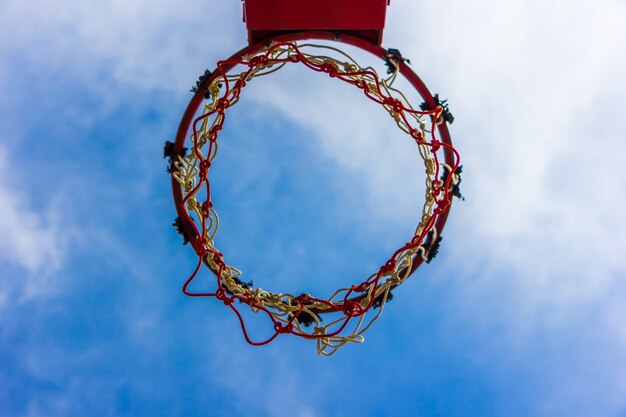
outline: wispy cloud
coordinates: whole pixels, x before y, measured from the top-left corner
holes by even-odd
[[[406,373],[402,383],[425,387],[442,379],[457,384],[448,362],[469,362],[481,369],[475,381],[498,393],[497,386],[510,384],[523,391],[516,400],[538,415],[620,415],[625,405],[624,261],[626,226],[622,210],[626,180],[622,169],[626,63],[623,50],[625,8],[622,2],[507,2],[451,0],[433,3],[392,1],[384,43],[399,48],[431,89],[449,99],[457,121],[451,126],[453,140],[461,150],[465,171],[462,189],[468,200],[454,206],[441,254],[420,284],[398,289],[412,298],[408,302],[399,295],[388,312],[396,322],[391,327],[377,326],[375,339],[327,362],[308,360],[311,346],[283,341],[264,350],[244,347],[234,318],[215,307],[179,298],[179,284],[185,277],[190,249],[167,246],[171,209],[166,178],[161,189],[153,181],[159,146],[151,142],[155,129],[131,128],[134,116],[100,121],[109,128],[119,122],[129,137],[118,138],[119,149],[111,150],[113,141],[80,125],[82,167],[58,180],[59,191],[73,196],[63,201],[82,229],[73,251],[68,251],[67,224],[54,202],[35,198],[37,190],[22,186],[11,161],[22,156],[4,148],[0,164],[0,261],[30,278],[16,286],[13,277],[2,274],[0,301],[31,285],[36,289],[49,271],[67,271],[76,291],[50,303],[47,309],[4,317],[3,352],[16,359],[16,372],[32,394],[40,388],[31,381],[55,381],[54,392],[30,401],[30,415],[67,415],[90,406],[101,410],[128,394],[160,404],[155,398],[162,396],[172,411],[219,404],[270,416],[289,411],[307,417],[329,410],[329,394],[341,411],[341,387],[355,399],[354,380],[363,386],[395,372]],[[0,3],[0,51],[6,59],[0,62],[0,85],[10,87],[21,71],[44,71],[40,79],[50,87],[61,73],[102,100],[85,112],[80,103],[71,108],[77,118],[99,118],[97,108],[137,104],[119,91],[127,86],[147,94],[189,90],[197,75],[244,44],[239,1],[216,4],[198,0],[186,4],[118,1],[89,4],[72,0],[57,2],[37,1]],[[312,141],[316,159],[331,171],[337,205],[344,204],[346,221],[384,228],[412,222],[421,203],[423,184],[421,159],[383,111],[346,86],[312,73],[288,71],[250,83],[240,106],[267,119],[277,112],[303,129],[285,128],[284,134],[310,132],[294,140]],[[262,212],[276,206],[276,191],[269,187],[262,197],[251,193],[259,176],[273,176],[257,147],[234,156],[250,167],[248,174],[230,171],[239,181],[231,191],[236,199],[249,192],[250,206]],[[420,307],[428,333],[419,333],[405,315],[416,312],[417,291],[435,295],[436,310]],[[288,249],[251,240],[261,262],[270,265]],[[434,355],[442,348],[442,368],[428,374],[423,356],[415,358],[413,348],[423,346]],[[157,117],[183,110],[157,102]],[[391,374],[379,394],[402,388]],[[393,348],[373,360],[384,343]],[[66,269],[67,252],[78,259]],[[0,368],[3,383],[14,379]],[[414,400],[409,389],[399,401]],[[43,105],[62,108],[48,97]],[[11,122],[26,126],[27,117]]]
[[[240,38],[244,37],[243,25],[222,25],[223,21],[241,21],[242,11],[239,1],[217,5],[197,0],[187,2],[183,8],[176,2],[161,2],[157,8],[149,1],[126,2],[117,0],[94,4],[73,0],[54,2],[38,0],[32,2],[3,2],[0,6],[0,49],[25,59],[24,64],[38,68],[39,72],[49,74],[70,72],[83,87],[93,88],[109,79],[125,84],[132,84],[134,88],[185,91],[191,87],[190,81],[202,72],[204,67],[211,64],[207,59],[216,52],[223,56],[238,48]],[[85,80],[93,85],[84,85]]]
[[[44,284],[47,278],[61,267],[65,256],[66,240],[61,230],[59,215],[53,205],[39,209],[34,208],[28,198],[19,187],[20,182],[15,171],[10,169],[7,162],[9,155],[5,149],[0,148],[0,236],[0,262],[20,267],[22,272],[19,276],[2,273],[2,293],[18,285],[25,290],[22,296],[33,295],[40,291],[39,286]]]
[[[604,396],[614,412],[624,406],[624,369],[610,364],[619,363],[625,340],[615,318],[625,300],[610,294],[623,294],[622,278],[626,270],[622,253],[626,243],[626,223],[620,209],[625,203],[626,175],[621,167],[626,148],[621,134],[626,128],[623,120],[626,59],[620,52],[626,33],[626,7],[621,2],[510,2],[506,3],[449,1],[429,4],[409,2],[394,4],[390,10],[386,40],[412,60],[414,68],[435,91],[450,99],[452,112],[458,117],[451,129],[454,142],[460,148],[465,168],[463,190],[468,200],[454,207],[446,247],[457,266],[449,272],[467,278],[464,265],[476,275],[471,281],[450,280],[469,296],[463,314],[500,311],[487,321],[503,325],[508,344],[525,346],[522,350],[539,348],[533,338],[555,328],[566,333],[578,319],[599,330],[609,347],[606,356],[593,358],[602,385],[609,381],[622,389]],[[325,156],[334,161],[345,177],[347,171],[371,201],[394,202],[377,206],[381,217],[398,215],[396,204],[406,216],[416,204],[413,192],[392,194],[390,183],[407,190],[417,162],[408,158],[408,150],[375,139],[389,129],[375,113],[379,109],[353,106],[358,97],[348,95],[334,83],[298,85],[293,79],[275,76],[281,80],[263,80],[253,93],[254,99],[277,109],[292,119],[309,127]],[[576,364],[554,365],[552,371],[577,381],[560,390],[553,386],[546,401],[556,408],[565,404],[567,397],[590,383],[575,375]],[[569,358],[573,363],[587,355],[594,342],[581,336],[583,347]],[[588,321],[578,317],[579,310],[592,307],[600,312]],[[495,296],[509,297],[511,302],[503,308],[488,300]],[[560,345],[545,350],[550,357],[566,346]],[[505,279],[509,289],[501,288]]]

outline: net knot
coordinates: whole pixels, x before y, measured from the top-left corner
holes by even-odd
[[[262,55],[261,55],[253,57],[248,63],[248,66],[251,68],[258,66],[265,66],[268,64],[269,60],[268,56]]]
[[[224,288],[219,288],[216,292],[215,296],[218,300],[222,301],[224,305],[229,306],[233,304],[233,297],[229,297],[226,293],[226,292]]]
[[[202,213],[205,218],[208,217],[210,209],[214,206],[210,200],[208,200],[204,202],[201,207]]]
[[[282,334],[289,333],[293,331],[293,325],[292,323],[288,323],[288,324],[283,326],[283,324],[277,321],[274,325],[274,329],[276,333]]]
[[[228,108],[230,105],[230,101],[228,98],[224,97],[223,97],[218,100],[216,105],[216,109],[218,113],[223,113],[227,107]]]
[[[208,251],[205,246],[206,242],[205,238],[200,236],[195,239],[195,249],[198,256],[202,258],[207,255]]]
[[[363,308],[360,303],[351,300],[347,300],[343,302],[343,307],[342,309],[345,315],[349,317],[356,317],[362,315],[367,311]]]
[[[379,271],[379,275],[382,276],[386,275],[393,271],[396,267],[396,260],[394,259],[390,259],[381,267]]]
[[[204,159],[200,161],[199,166],[199,174],[201,178],[205,178],[211,165],[211,161],[208,159]]]
[[[423,142],[424,140],[421,130],[417,129],[412,129],[410,133],[411,137],[412,137],[419,143]]]
[[[396,99],[392,97],[385,97],[383,100],[383,104],[386,105],[390,106],[393,110],[394,112],[399,113],[403,111],[404,107],[400,100]]]
[[[446,197],[437,201],[437,207],[434,209],[434,213],[438,215],[444,212],[450,203],[450,199]]]
[[[223,126],[220,124],[218,124],[214,126],[209,130],[209,140],[212,142],[216,142],[218,138],[218,134],[221,129],[222,131]]]
[[[321,66],[320,68],[322,72],[329,74],[330,77],[334,77],[338,74],[338,69],[334,63],[329,61],[325,61]]]

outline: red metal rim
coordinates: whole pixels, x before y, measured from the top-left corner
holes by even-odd
[[[309,40],[327,40],[341,42],[364,50],[384,60],[387,50],[364,40],[336,32],[320,31],[303,32],[293,33],[276,37],[266,41],[247,46],[231,56],[230,60],[236,60],[245,56],[255,54],[263,49],[271,41],[283,42]],[[189,136],[189,130],[194,117],[205,98],[205,92],[199,88],[188,104],[180,122],[174,142],[174,154],[180,154]],[[195,229],[186,219],[182,205],[183,195],[181,186],[173,175],[177,171],[173,170],[171,181],[174,201],[178,216],[181,221],[182,231],[196,251],[201,248],[196,247],[197,237]],[[419,77],[403,62],[399,62],[399,71],[411,84],[430,108],[435,108],[438,104],[433,96]],[[450,204],[438,217],[435,227],[440,236],[443,230],[451,207]],[[448,128],[446,123],[441,123],[438,127],[440,140],[448,145],[452,145]],[[445,163],[452,167],[455,163],[455,155],[447,148],[444,154]],[[411,275],[423,262],[422,257],[417,253],[414,258],[410,272]],[[206,81],[207,86],[220,74],[214,70]],[[356,297],[351,301],[358,301],[361,297]],[[223,68],[228,71],[233,68]]]

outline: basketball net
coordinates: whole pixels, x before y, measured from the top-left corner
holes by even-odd
[[[390,296],[390,290],[403,283],[414,270],[416,260],[430,261],[438,236],[436,224],[439,217],[447,214],[453,189],[459,182],[457,171],[459,160],[458,153],[450,144],[440,141],[437,135],[438,125],[444,122],[444,108],[439,106],[430,110],[417,109],[393,84],[398,75],[398,64],[391,58],[390,75],[383,78],[370,67],[362,67],[348,55],[335,47],[291,42],[275,42],[251,56],[217,62],[217,75],[209,82],[198,84],[204,90],[206,99],[201,112],[193,121],[188,154],[175,156],[173,163],[173,176],[180,185],[183,197],[179,204],[186,222],[193,227],[195,239],[193,243],[198,259],[196,268],[183,287],[183,292],[190,297],[215,297],[235,313],[241,325],[245,339],[252,345],[265,345],[284,333],[316,341],[318,354],[330,355],[349,342],[363,342],[363,335],[380,316]],[[248,285],[241,279],[242,272],[227,263],[227,257],[214,245],[219,226],[218,215],[213,205],[208,174],[218,151],[218,136],[223,127],[228,109],[237,104],[246,85],[256,78],[274,73],[289,65],[301,65],[359,89],[369,99],[383,107],[397,125],[416,145],[424,164],[426,189],[425,200],[414,233],[407,243],[398,248],[380,268],[361,283],[338,289],[328,298],[319,298],[310,294],[275,293]],[[241,308],[267,316],[272,335],[262,340],[253,340],[248,334]],[[200,272],[204,263],[214,272],[217,280],[216,290],[210,292],[194,292],[188,287]],[[444,152],[454,155],[452,164],[445,164]],[[237,73],[228,73],[233,68],[243,69]]]

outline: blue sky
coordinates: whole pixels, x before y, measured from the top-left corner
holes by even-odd
[[[162,2],[4,0],[0,8],[0,416],[279,416],[288,412],[300,417],[357,415],[368,416],[626,416],[626,262],[622,254],[626,246],[624,144],[626,6],[620,0],[576,1],[391,1],[383,44],[400,49],[431,90],[448,98],[456,119],[450,133],[462,156],[464,202],[454,205],[439,256],[402,286],[361,345],[348,345],[331,358],[318,357],[312,344],[287,336],[262,349],[246,345],[233,315],[216,301],[186,299],[179,290],[196,262],[171,226],[175,214],[161,145],[173,136],[194,82],[203,71],[246,44],[239,2]],[[305,288],[324,292],[371,274],[414,226],[422,192],[407,192],[422,181],[406,143],[394,140],[382,112],[328,80],[297,71],[288,71],[249,87],[228,122],[215,169],[215,200],[223,223],[218,244],[257,285],[276,290]]]

